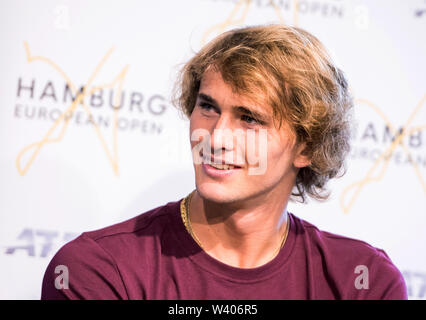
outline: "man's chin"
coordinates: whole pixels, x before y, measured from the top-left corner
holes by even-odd
[[[219,183],[215,183],[206,182],[197,184],[197,192],[202,199],[216,203],[224,204],[229,203],[234,203],[237,201],[242,199],[241,194],[238,189],[227,186],[222,185]]]

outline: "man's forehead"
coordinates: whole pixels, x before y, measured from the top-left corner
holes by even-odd
[[[200,84],[200,88],[197,96],[205,100],[218,103],[225,95],[227,99],[231,98],[233,105],[245,107],[253,112],[260,113],[267,116],[272,114],[272,107],[268,104],[266,96],[261,91],[253,92],[243,90],[239,90],[231,83],[225,82],[220,72],[214,69],[207,69],[201,78]]]

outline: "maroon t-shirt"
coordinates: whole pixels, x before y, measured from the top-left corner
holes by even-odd
[[[252,300],[263,299],[407,299],[406,287],[402,275],[383,250],[377,249],[364,242],[321,231],[311,224],[289,213],[290,228],[287,240],[278,255],[264,266],[248,269],[237,268],[227,265],[206,254],[188,233],[181,219],[179,200],[157,208],[121,223],[95,231],[84,233],[61,248],[53,258],[44,275],[41,299],[248,299]]]

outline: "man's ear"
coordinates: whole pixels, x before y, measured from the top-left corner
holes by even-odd
[[[304,143],[302,143],[297,146],[296,155],[296,156],[293,162],[293,165],[298,168],[302,168],[310,165],[311,163],[311,158],[308,154],[307,150],[306,149],[306,144]]]

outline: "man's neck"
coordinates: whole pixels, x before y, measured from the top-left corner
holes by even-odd
[[[209,255],[226,264],[241,268],[253,268],[258,267],[272,260],[279,251],[287,226],[287,200],[284,196],[278,199],[281,201],[259,201],[258,205],[239,206],[215,203],[202,198],[196,191],[191,200],[189,211],[192,228],[202,247]]]

